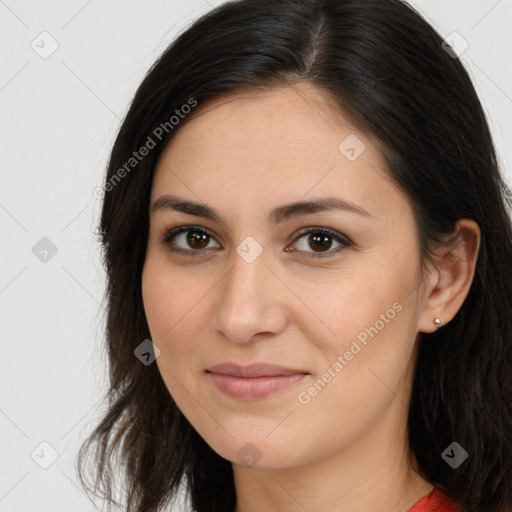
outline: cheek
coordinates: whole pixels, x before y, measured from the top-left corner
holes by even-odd
[[[322,322],[316,320],[314,326],[304,319],[302,329],[305,336],[318,350],[309,352],[317,355],[314,375],[298,391],[295,417],[297,433],[309,432],[311,438],[320,437],[326,442],[322,446],[332,446],[355,439],[363,430],[371,428],[397,395],[405,402],[408,392],[402,386],[410,364],[413,350],[414,332],[413,327],[416,311],[409,285],[414,281],[414,268],[404,266],[401,273],[384,272],[376,269],[364,278],[360,276],[339,280],[331,285],[324,283],[309,296],[311,309],[319,312]],[[333,425],[344,425],[339,430]],[[312,451],[319,448],[311,446]],[[327,334],[319,336],[320,332]]]
[[[350,349],[354,341],[358,341],[362,347],[366,347],[370,341],[391,338],[385,343],[399,345],[405,334],[398,335],[414,314],[410,291],[414,282],[414,268],[403,265],[400,270],[377,262],[364,265],[364,271],[355,269],[350,273],[312,283],[308,290],[304,288],[298,295],[308,307],[303,309],[303,317],[296,316],[306,337],[319,348],[326,358],[326,362],[335,360],[337,356]]]
[[[146,318],[153,343],[158,347],[160,353],[156,360],[156,363],[162,378],[170,394],[181,409],[188,396],[181,394],[180,387],[184,385],[188,388],[187,376],[191,373],[186,363],[189,359],[188,353],[191,349],[190,336],[186,338],[181,330],[187,318],[186,313],[188,300],[184,290],[176,285],[176,279],[170,279],[164,269],[157,269],[157,265],[151,265],[149,261],[144,268],[142,280],[142,289],[143,301]]]
[[[205,294],[205,286],[194,286],[190,279],[180,279],[184,273],[177,271],[172,271],[159,255],[152,254],[150,250],[142,275],[142,287],[143,303],[147,321],[151,332],[154,337],[162,342],[171,337],[176,330],[187,321],[188,312],[200,301],[201,295]]]
[[[169,362],[175,360],[174,353],[171,358],[169,353],[178,350],[183,350],[188,346],[186,342],[180,344],[172,342],[186,318],[187,305],[189,301],[186,293],[187,289],[178,285],[175,277],[171,278],[168,271],[150,261],[145,266],[142,277],[142,290],[144,309],[152,341],[160,348],[160,355],[156,361],[159,365],[165,360],[165,368],[169,367],[169,371],[175,371],[169,366]]]
[[[177,377],[180,382],[187,382],[192,379],[199,365],[197,359],[199,353],[203,358],[208,345],[204,341],[204,335],[199,334],[207,319],[206,307],[208,303],[207,296],[209,291],[213,284],[208,284],[200,278],[195,279],[187,278],[187,272],[171,271],[163,265],[153,264],[149,261],[144,270],[142,278],[142,289],[144,309],[152,340],[158,347],[160,352],[157,362],[165,382],[173,395],[177,384],[170,376]]]
[[[156,272],[146,268],[144,269],[142,283],[142,290],[144,310],[150,331],[154,341],[162,339],[165,334],[172,326],[173,314],[174,309],[169,306],[175,302],[173,291],[167,286],[162,278],[158,276]]]

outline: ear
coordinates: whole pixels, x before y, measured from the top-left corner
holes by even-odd
[[[438,327],[434,322],[435,318],[439,318],[442,326],[451,321],[459,310],[466,298],[472,283],[480,244],[481,234],[479,226],[473,219],[461,219],[457,223],[454,235],[454,241],[448,245],[436,249],[435,262],[430,268],[425,291],[424,304],[418,320],[418,331],[428,333],[435,331]]]

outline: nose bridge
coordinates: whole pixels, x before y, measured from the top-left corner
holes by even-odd
[[[258,286],[266,279],[266,274],[270,272],[267,267],[268,263],[267,254],[263,252],[263,247],[255,241],[242,241],[237,247],[231,263],[231,270],[228,275],[229,288],[229,292],[234,292],[237,296],[240,292],[248,298],[258,294]]]
[[[267,266],[270,264],[266,253],[261,245],[249,237],[238,245],[232,259],[231,266],[222,283],[219,297],[216,307],[216,328],[232,341],[241,343],[249,341],[253,335],[262,332],[270,332],[274,333],[283,327],[284,313],[277,302],[278,284],[276,278]]]

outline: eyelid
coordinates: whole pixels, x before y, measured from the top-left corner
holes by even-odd
[[[297,250],[292,251],[288,250],[285,252],[291,252],[298,253],[300,257],[315,258],[327,258],[339,254],[340,249],[345,249],[354,245],[350,238],[336,230],[326,227],[312,225],[300,229],[294,236],[292,242],[293,244],[308,234],[321,233],[327,234],[340,244],[338,248],[321,253]],[[218,244],[216,237],[210,230],[201,226],[193,225],[181,225],[176,227],[164,230],[164,234],[161,238],[161,242],[169,248],[176,237],[183,232],[194,231],[206,234]],[[204,248],[196,250],[190,249],[183,249],[179,247],[173,247],[168,250],[174,253],[179,253],[194,257],[200,256],[209,250]]]
[[[200,226],[192,225],[182,225],[174,228],[166,229],[164,230],[164,234],[161,238],[161,242],[169,248],[174,240],[179,234],[190,231],[194,231],[201,232],[207,235],[217,243],[215,235],[211,231],[206,228]],[[206,249],[198,250],[189,249],[185,249],[173,247],[170,251],[174,253],[183,254],[194,257],[203,255]]]
[[[327,227],[315,226],[310,226],[301,229],[293,239],[293,243],[295,243],[306,235],[316,233],[321,233],[329,235],[341,245],[333,250],[327,251],[323,253],[322,252],[318,253],[313,252],[296,250],[292,251],[299,254],[299,257],[316,258],[316,259],[334,257],[340,253],[342,249],[348,248],[354,245],[352,241],[349,237],[338,231]]]

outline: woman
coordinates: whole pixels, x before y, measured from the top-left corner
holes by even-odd
[[[114,144],[107,172],[100,230],[108,279],[107,337],[111,383],[108,412],[80,452],[80,476],[85,487],[113,502],[116,468],[123,465],[126,511],[163,511],[184,484],[193,509],[199,512],[305,511],[447,511],[506,512],[512,510],[512,358],[511,307],[512,229],[493,143],[479,99],[457,55],[412,8],[398,0],[241,0],[227,3],[198,20],[174,41],[150,70],[138,90]],[[93,487],[82,476],[89,448],[95,450],[97,470]]]

